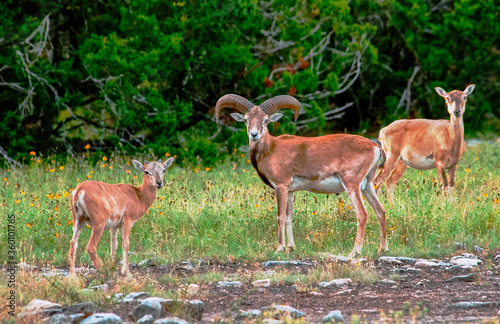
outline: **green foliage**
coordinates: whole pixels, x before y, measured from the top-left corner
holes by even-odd
[[[239,93],[258,104],[274,95],[291,94],[304,104],[305,114],[301,119],[319,118],[299,128],[302,134],[315,135],[347,130],[353,132],[366,130],[373,134],[393,120],[415,116],[429,118],[448,118],[443,101],[432,89],[436,86],[463,90],[469,82],[477,85],[464,116],[466,132],[476,136],[477,131],[487,135],[500,133],[498,77],[500,29],[497,5],[493,0],[476,3],[466,0],[451,2],[426,1],[293,1],[283,0],[264,3],[254,0],[222,1],[109,1],[105,2],[66,0],[50,2],[8,0],[0,3],[0,62],[0,121],[0,145],[14,160],[27,161],[32,150],[45,155],[81,153],[87,143],[102,154],[148,152],[152,150],[157,156],[171,151],[188,164],[198,163],[209,167],[247,142],[243,131],[239,132],[214,124],[212,106],[225,93]],[[284,118],[271,128],[273,134],[296,133],[290,111]],[[324,119],[323,113],[351,102],[355,103],[341,119]],[[415,68],[419,68],[411,85],[411,97],[408,105],[401,99]],[[224,111],[221,118],[224,124],[234,123]]]

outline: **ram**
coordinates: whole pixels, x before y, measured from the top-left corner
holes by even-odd
[[[156,197],[157,189],[162,188],[164,172],[170,167],[174,159],[170,158],[163,163],[159,161],[147,162],[143,164],[136,160],[132,160],[133,166],[144,174],[143,181],[139,187],[126,184],[111,184],[95,181],[86,181],[79,184],[73,191],[71,195],[71,207],[74,233],[70,245],[69,253],[70,267],[70,276],[75,276],[75,264],[79,235],[84,225],[87,224],[93,229],[86,250],[97,270],[101,268],[103,263],[97,253],[97,246],[104,230],[110,229],[111,233],[111,255],[114,256],[118,246],[117,238],[118,230],[122,228],[122,239],[123,257],[121,273],[130,276],[128,264],[129,234],[132,226],[150,207]]]
[[[234,113],[230,115],[236,120],[246,124],[250,148],[250,160],[263,182],[275,190],[278,208],[278,246],[276,252],[285,251],[285,225],[289,249],[295,249],[292,228],[292,215],[294,192],[301,191],[330,194],[346,191],[357,215],[357,232],[351,256],[361,253],[367,220],[367,212],[362,197],[362,193],[376,213],[379,222],[381,239],[380,246],[381,250],[387,251],[385,211],[376,194],[372,181],[376,172],[385,159],[384,151],[375,143],[361,136],[342,134],[337,134],[311,138],[287,135],[276,137],[270,135],[267,128],[269,123],[278,121],[283,115],[275,112],[287,107],[294,111],[296,121],[300,110],[300,104],[295,98],[286,95],[274,97],[257,106],[241,96],[229,94],[220,98],[215,107],[215,115],[217,124],[221,108],[234,108],[244,114]]]
[[[448,93],[438,86],[434,90],[445,99],[448,111],[450,115],[450,120],[436,120],[422,119],[398,120],[380,130],[379,139],[387,155],[387,160],[374,181],[378,192],[383,183],[386,183],[388,197],[390,202],[394,204],[394,188],[408,166],[418,170],[436,169],[445,193],[454,186],[455,174],[459,160],[465,151],[463,115],[467,98],[474,90],[475,85],[471,84],[464,91],[454,90]],[[444,172],[448,169],[448,179]]]

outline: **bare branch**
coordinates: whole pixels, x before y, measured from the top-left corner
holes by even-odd
[[[53,54],[53,48],[52,44],[49,39],[50,23],[50,13],[42,21],[39,26],[29,37],[25,39],[25,43],[31,47],[26,49],[25,57],[26,61],[30,67],[37,62],[42,55],[45,50],[49,62],[52,63]],[[37,43],[32,43],[37,35],[41,38]],[[30,52],[35,54],[35,57],[32,61],[29,56]]]
[[[406,106],[405,113],[408,113],[409,111],[410,106],[411,102],[411,86],[416,75],[420,70],[422,68],[419,66],[415,66],[412,75],[408,81],[407,86],[402,95],[399,103],[395,112],[396,113],[405,103],[406,101]]]
[[[22,167],[22,165],[18,162],[9,157],[4,149],[0,145],[0,154],[2,154],[6,161],[11,165],[15,165],[19,167]]]
[[[335,108],[323,113],[323,116],[325,120],[329,120],[341,118],[345,113],[344,111],[348,108],[353,106],[355,104],[352,102],[350,102],[345,105],[341,107]],[[299,130],[303,128],[307,126],[306,125],[319,119],[319,117],[314,117],[312,118],[295,122],[292,122],[292,124],[296,125],[298,131]]]
[[[24,59],[24,55],[20,51],[16,51],[16,54],[20,57],[23,64],[28,75],[30,83],[30,89],[28,93],[28,98],[24,100],[22,104],[18,107],[22,110],[22,105],[24,102],[32,100],[32,96],[34,95],[33,86],[31,80],[31,76],[35,77],[39,82],[46,85],[53,93],[57,104],[62,106],[66,108],[73,118],[78,118],[73,112],[69,106],[65,104],[58,94],[57,89],[50,84],[47,80],[37,75],[30,70],[25,60]],[[32,111],[32,102],[30,107],[30,114]]]

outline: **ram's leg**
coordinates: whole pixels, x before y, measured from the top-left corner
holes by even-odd
[[[276,187],[276,193],[278,208],[278,247],[276,252],[281,252],[285,250],[285,222],[287,214],[288,187]]]
[[[287,200],[286,221],[286,232],[288,240],[288,246],[291,250],[295,250],[295,246],[294,242],[292,224],[293,207],[294,197],[294,193],[289,191]]]

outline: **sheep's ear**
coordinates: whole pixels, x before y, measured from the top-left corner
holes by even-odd
[[[473,91],[475,87],[475,84],[473,84],[469,85],[464,91],[464,94],[467,96],[471,94]]]
[[[244,115],[242,114],[236,113],[232,113],[230,114],[232,118],[239,122],[243,122],[245,121],[244,119]]]
[[[142,172],[146,171],[145,170],[145,169],[144,165],[140,162],[136,160],[132,160],[132,163],[136,169]]]
[[[435,90],[440,96],[445,97],[446,97],[447,93],[445,90],[439,87],[435,87]]]
[[[172,157],[168,159],[163,163],[163,166],[166,168],[164,169],[168,169],[171,166],[174,161],[174,158]]]

